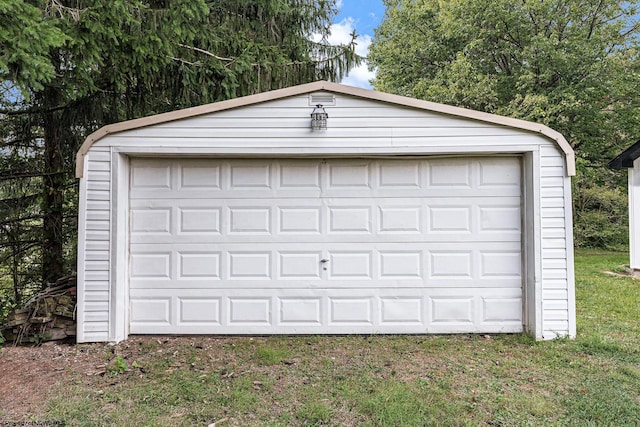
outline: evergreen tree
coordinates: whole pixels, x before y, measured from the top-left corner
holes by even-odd
[[[105,124],[323,79],[338,80],[362,60],[354,53],[354,44],[335,46],[310,41],[313,33],[326,35],[336,10],[334,0],[5,0],[0,6],[0,78],[3,83],[0,93],[0,138],[2,142],[2,199],[23,199],[31,201],[30,207],[5,212],[10,221],[23,227],[17,241],[32,242],[34,229],[20,218],[27,210],[30,223],[40,232],[42,277],[44,282],[54,280],[74,268],[77,193],[73,164],[76,150],[88,134]],[[3,250],[10,247],[11,238],[1,235]],[[13,270],[6,255],[1,261],[6,271]],[[29,177],[29,185],[19,184]],[[34,185],[42,189],[34,194]]]

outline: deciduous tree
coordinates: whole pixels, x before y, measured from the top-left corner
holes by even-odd
[[[638,2],[564,0],[529,1],[525,0],[386,0],[386,15],[376,31],[368,59],[371,66],[377,69],[375,89],[543,123],[561,132],[575,149],[578,157],[577,198],[582,187],[598,185],[615,187],[621,180],[605,168],[606,162],[640,134],[640,63],[638,59]],[[582,212],[578,210],[576,218],[579,232]]]

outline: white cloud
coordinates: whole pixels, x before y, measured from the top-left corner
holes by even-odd
[[[335,7],[339,9],[342,8],[343,4],[343,0],[336,0],[335,5]]]
[[[328,39],[329,43],[334,45],[341,44],[345,44],[351,42],[351,35],[354,30],[354,20],[351,16],[339,22],[332,25],[330,30],[331,34]],[[372,88],[368,81],[375,77],[375,73],[368,70],[366,62],[356,68],[352,69],[348,76],[343,79],[341,83],[352,86],[370,89]],[[356,54],[363,56],[367,56],[369,47],[372,41],[372,37],[369,34],[359,35],[356,41]],[[320,35],[314,35],[314,40],[319,41]]]

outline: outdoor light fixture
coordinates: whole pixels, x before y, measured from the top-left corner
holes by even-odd
[[[311,114],[311,126],[312,130],[322,130],[327,129],[327,121],[328,115],[324,109],[322,104],[317,104]]]

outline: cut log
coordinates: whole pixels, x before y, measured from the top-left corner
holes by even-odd
[[[23,324],[27,322],[28,318],[29,315],[28,310],[20,310],[23,312],[17,312],[17,311],[11,314],[7,317],[7,326],[12,327],[18,326]]]

